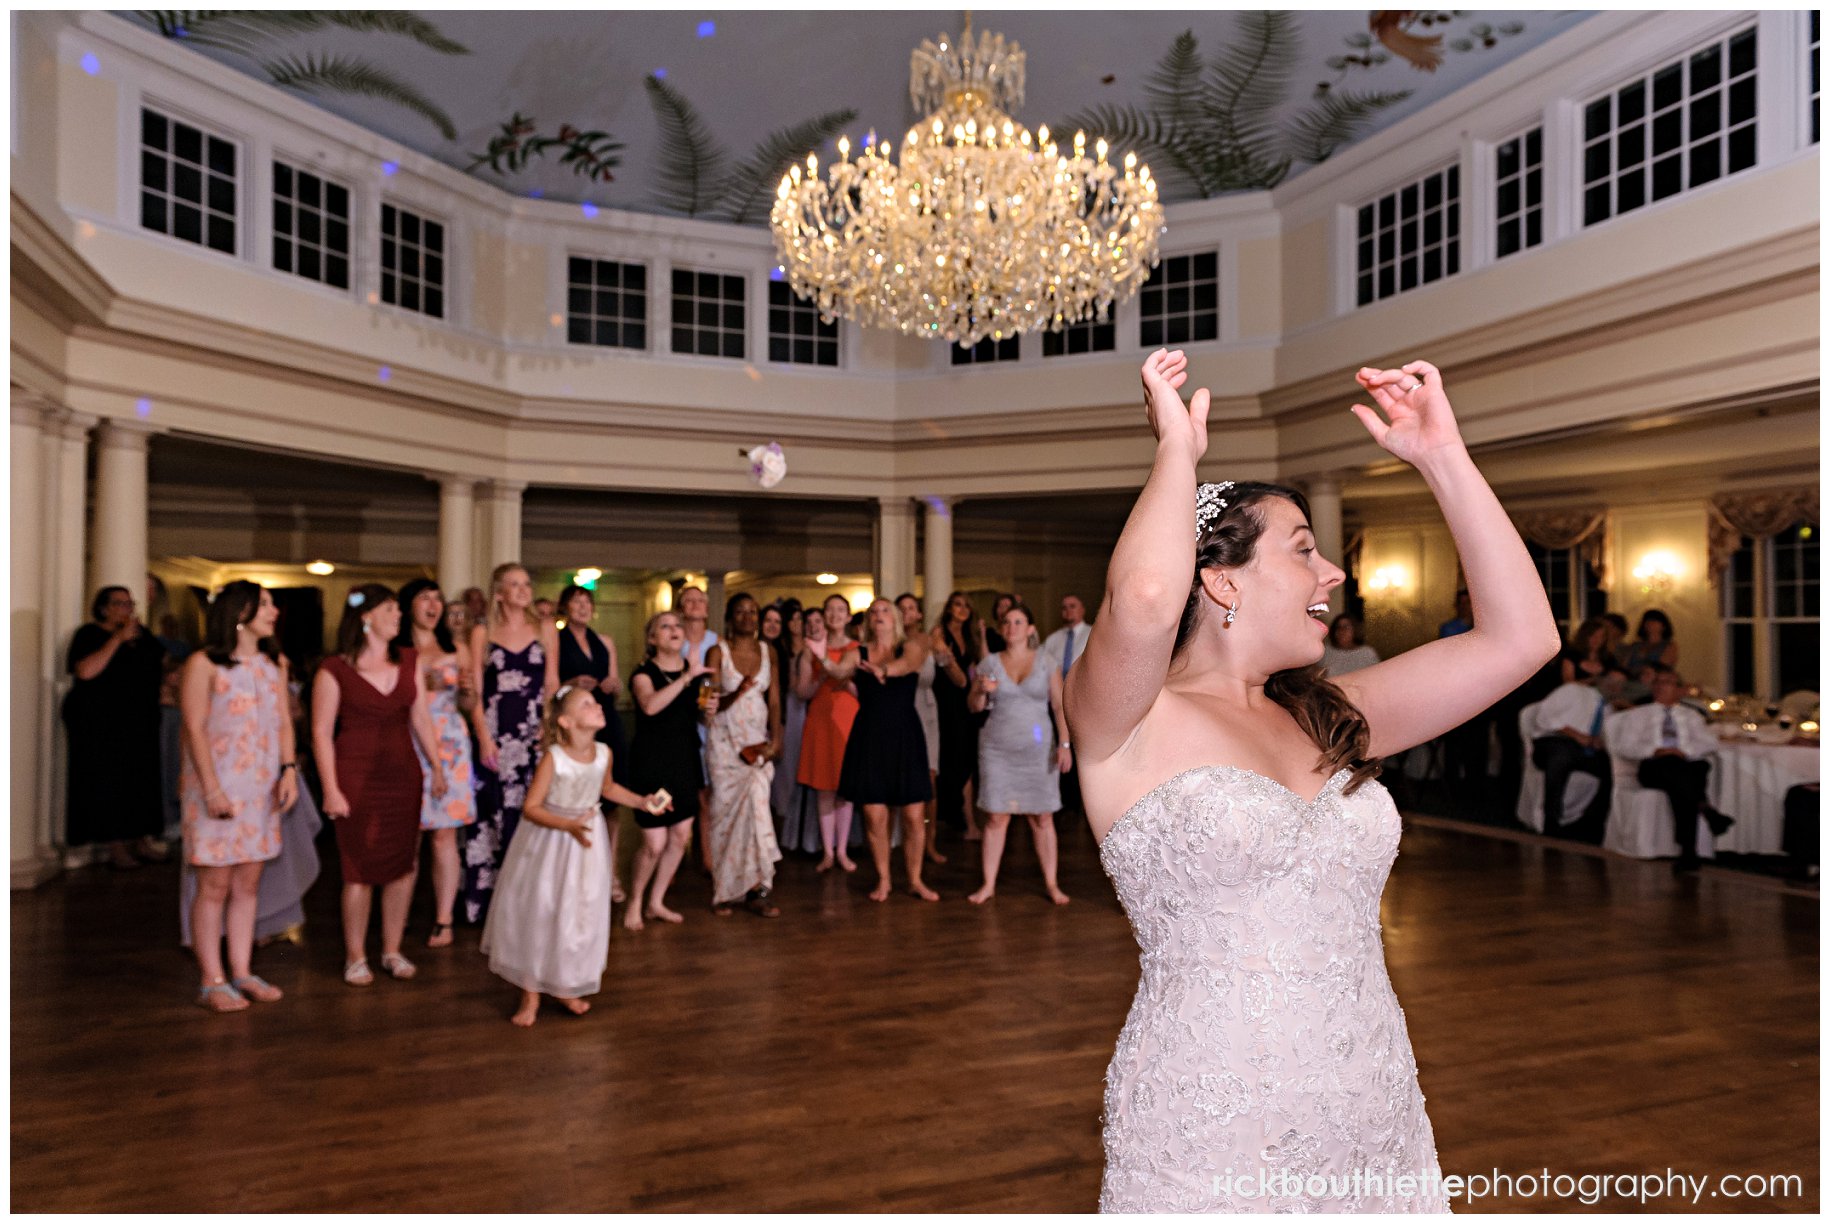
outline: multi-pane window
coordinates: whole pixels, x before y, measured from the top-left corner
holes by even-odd
[[[1116,325],[1110,318],[1109,309],[1105,318],[1095,316],[1082,321],[1065,325],[1058,331],[1044,331],[1042,337],[1044,357],[1049,357],[1116,350]]]
[[[1495,150],[1495,253],[1498,258],[1541,244],[1543,237],[1542,128],[1536,127],[1501,144]]]
[[[814,303],[795,294],[787,282],[771,280],[769,284],[768,336],[769,360],[774,362],[835,367],[839,364],[839,327],[836,319],[828,322],[821,319],[818,308]]]
[[[1807,75],[1809,102],[1809,123],[1810,143],[1819,143],[1820,129],[1819,107],[1820,103],[1820,11],[1814,9],[1807,12],[1808,29],[1807,34]]]
[[[1607,596],[1599,581],[1599,576],[1578,548],[1552,549],[1527,541],[1528,552],[1537,568],[1560,633],[1566,641],[1570,632],[1585,619],[1598,616],[1607,611]]]
[[[275,269],[345,290],[350,285],[350,198],[348,188],[277,160],[273,164],[273,264]]]
[[[142,108],[140,221],[144,228],[233,255],[236,248],[238,150],[233,142],[148,108]]]
[[[745,355],[746,301],[744,276],[677,268],[672,272],[672,308],[671,349],[673,353],[742,359]]]
[[[384,303],[443,319],[446,281],[444,224],[392,204],[382,205],[381,247],[381,298]]]
[[[1722,610],[1727,638],[1726,685],[1733,692],[1757,692],[1759,685],[1759,655],[1764,649],[1771,666],[1771,679],[1763,696],[1773,699],[1793,691],[1819,689],[1819,556],[1817,527],[1812,524],[1796,524],[1777,535],[1757,541],[1745,536],[1723,572]]]
[[[1356,303],[1363,306],[1459,272],[1460,248],[1459,167],[1452,164],[1360,207],[1357,214]]]
[[[647,268],[641,264],[572,256],[568,260],[567,309],[567,336],[569,343],[643,350],[647,348]]]
[[[1587,226],[1754,166],[1756,156],[1756,31],[1750,27],[1674,61],[1587,104],[1584,110],[1583,215]]]
[[[1218,253],[1211,251],[1162,258],[1140,290],[1140,344],[1144,349],[1219,338],[1219,284]]]
[[[955,366],[1019,360],[1019,338],[1013,335],[1002,339],[987,337],[970,347],[959,344],[950,345],[951,363]]]

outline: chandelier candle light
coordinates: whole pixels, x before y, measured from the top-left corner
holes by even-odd
[[[1007,113],[1023,101],[1025,57],[1017,45],[987,31],[974,40],[969,15],[958,43],[924,41],[911,57],[910,95],[915,111],[931,113],[903,139],[900,167],[891,157],[891,143],[868,136],[856,159],[844,137],[823,181],[814,154],[783,177],[770,217],[776,245],[792,290],[813,301],[826,321],[841,315],[856,323],[969,345],[1035,330],[1050,330],[1100,315],[1137,291],[1157,261],[1163,219],[1156,182],[1132,152],[1121,169],[1107,161],[1108,144],[1099,138],[1089,157],[1086,134],[1076,133],[1071,153],[1062,151],[1043,126],[1034,136]]]

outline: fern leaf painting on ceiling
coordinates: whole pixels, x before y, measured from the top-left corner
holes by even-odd
[[[457,138],[457,128],[448,114],[415,86],[380,66],[351,56],[319,53],[273,55],[274,41],[325,31],[333,27],[362,33],[401,36],[443,55],[467,55],[468,48],[444,36],[433,23],[418,14],[402,11],[336,11],[216,10],[212,11],[143,11],[138,14],[165,37],[232,53],[257,63],[272,84],[308,93],[357,95],[392,103],[428,119],[448,140]]]
[[[688,216],[714,215],[740,225],[765,219],[777,184],[789,166],[834,137],[856,118],[856,110],[840,109],[810,118],[775,132],[759,143],[747,158],[736,166],[691,102],[669,82],[651,74],[645,83],[661,134],[661,166],[652,199],[661,206]]]
[[[1073,114],[1057,130],[1082,130],[1102,136],[1117,146],[1136,148],[1171,187],[1206,199],[1224,192],[1275,188],[1298,163],[1317,163],[1364,133],[1382,112],[1410,98],[1410,90],[1327,91],[1291,116],[1286,111],[1303,51],[1296,15],[1281,11],[1244,11],[1235,15],[1231,35],[1216,53],[1204,54],[1192,29],[1178,36],[1146,80],[1143,106],[1102,105]]]

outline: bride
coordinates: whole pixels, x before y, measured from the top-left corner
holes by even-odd
[[[1465,567],[1476,627],[1331,682],[1320,674],[1328,594],[1345,575],[1318,552],[1302,495],[1282,486],[1244,481],[1197,485],[1196,467],[1207,447],[1208,390],[1181,401],[1187,358],[1158,350],[1142,369],[1157,458],[1110,561],[1103,612],[1068,682],[1066,705],[1089,820],[1141,948],[1141,982],[1106,1077],[1102,1211],[1447,1211],[1447,1201],[1404,1018],[1386,973],[1379,925],[1381,891],[1399,845],[1400,821],[1376,762],[1460,725],[1529,678],[1560,646],[1546,596],[1524,545],[1463,445],[1437,369],[1423,362],[1357,374],[1377,408],[1352,408],[1378,445],[1416,468],[1438,500]]]

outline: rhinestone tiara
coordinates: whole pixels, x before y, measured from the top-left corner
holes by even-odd
[[[1221,495],[1235,485],[1231,480],[1217,483],[1205,483],[1198,486],[1196,498],[1196,522],[1197,534],[1205,530],[1208,524],[1217,519],[1227,507],[1228,503]]]

